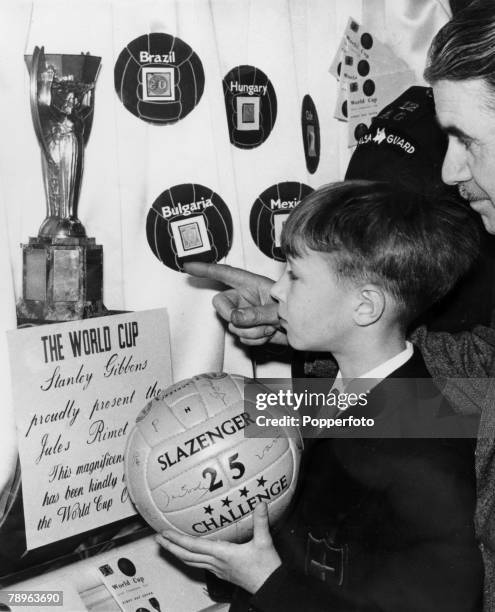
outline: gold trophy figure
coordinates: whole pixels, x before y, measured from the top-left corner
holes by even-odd
[[[72,55],[45,55],[44,48],[35,47],[33,55],[25,57],[30,77],[30,96],[32,120],[41,150],[43,176],[47,206],[47,213],[36,238],[30,238],[29,243],[23,245],[23,297],[18,304],[18,317],[21,321],[62,321],[78,319],[103,313],[103,248],[87,236],[83,225],[78,218],[77,210],[83,171],[84,149],[89,137],[93,120],[95,83],[102,59],[88,54]]]

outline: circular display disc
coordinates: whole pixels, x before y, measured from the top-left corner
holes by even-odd
[[[257,67],[246,65],[242,65],[234,68],[224,77],[223,84],[230,141],[234,146],[245,149],[255,148],[263,143],[269,136],[274,126],[277,113],[277,103],[275,91],[272,84],[266,75]]]
[[[177,271],[182,271],[184,262],[199,261],[210,263],[217,262],[226,256],[231,247],[233,230],[232,218],[229,210],[220,196],[208,188],[197,184],[182,184],[170,188],[160,194],[151,207],[147,217],[146,232],[149,245],[155,256],[166,266]]]
[[[317,111],[311,96],[305,94],[302,104],[301,116],[303,143],[307,169],[312,174],[317,170],[320,159],[320,129]]]
[[[136,38],[121,51],[114,68],[114,82],[116,92],[126,109],[139,118],[149,123],[161,125],[175,123],[191,112],[200,101],[204,89],[205,77],[201,61],[188,44],[176,37],[163,33],[149,33]]]
[[[261,251],[267,256],[277,261],[286,261],[280,246],[280,239],[283,225],[292,209],[296,207],[304,197],[313,192],[312,188],[300,182],[282,182],[274,185],[265,190],[256,200],[252,207],[250,215],[250,229],[253,240]]]

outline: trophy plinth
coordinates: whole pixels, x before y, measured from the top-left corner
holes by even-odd
[[[38,321],[68,321],[104,314],[102,289],[103,279],[103,247],[94,243],[94,238],[67,238],[53,239],[36,237],[29,239],[29,243],[21,245],[23,253],[23,299],[18,302],[18,319]]]
[[[25,57],[30,76],[30,90],[31,112],[36,135],[40,146],[47,211],[37,237],[31,237],[28,244],[22,244],[23,258],[23,297],[17,304],[18,319],[40,322],[68,321],[103,314],[103,248],[95,243],[95,239],[87,237],[85,229],[77,214],[77,210],[83,171],[84,149],[89,137],[93,119],[95,83],[100,65],[100,58],[88,54],[72,55],[45,55],[43,48],[35,47],[33,55]]]

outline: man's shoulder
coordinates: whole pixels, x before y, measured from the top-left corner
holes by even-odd
[[[400,438],[422,438],[426,439],[439,438],[467,438],[476,436],[476,423],[467,422],[461,415],[457,414],[443,394],[441,388],[432,378],[419,351],[416,348],[411,359],[378,384],[368,395],[367,412],[375,417],[375,427],[386,437],[393,437],[396,432]]]
[[[372,388],[368,395],[368,404],[372,404],[377,402],[383,404],[384,401],[402,410],[411,402],[434,398],[438,401],[447,403],[440,390],[433,380],[427,369],[421,353],[415,348],[413,353],[410,359]]]

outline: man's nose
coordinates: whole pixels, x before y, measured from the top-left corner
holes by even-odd
[[[468,181],[473,177],[467,162],[465,146],[453,139],[449,139],[449,143],[442,167],[442,179],[445,184],[454,185]]]

